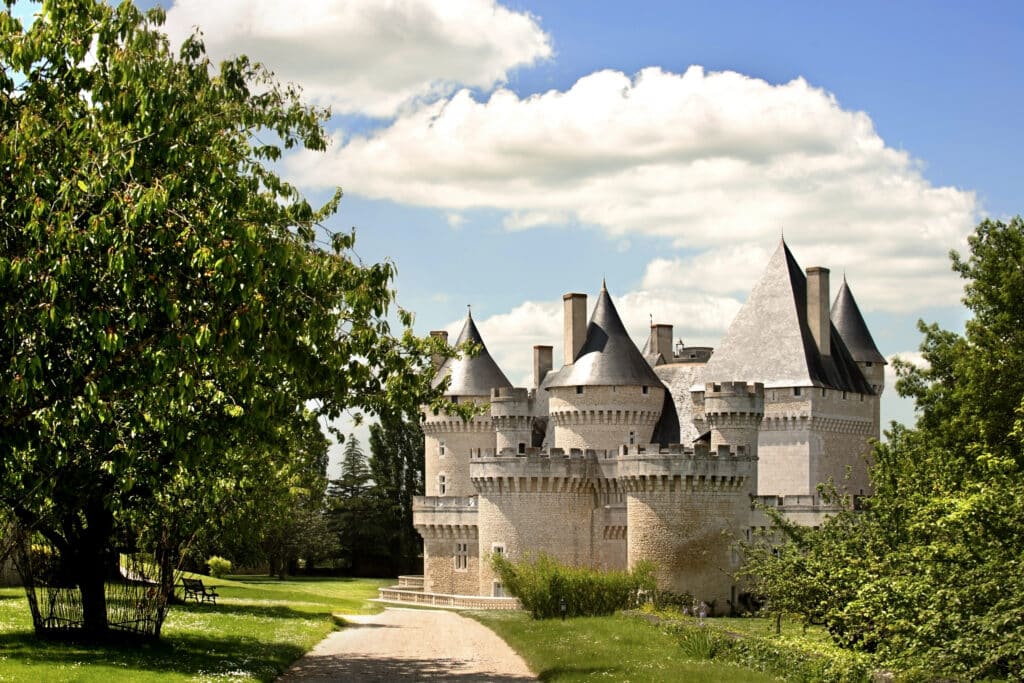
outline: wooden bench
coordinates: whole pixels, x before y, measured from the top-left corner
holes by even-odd
[[[209,602],[216,605],[217,592],[212,588],[205,587],[202,581],[198,579],[191,579],[182,577],[181,580],[184,590],[184,599],[186,600],[190,598],[195,599],[197,603],[204,603]]]

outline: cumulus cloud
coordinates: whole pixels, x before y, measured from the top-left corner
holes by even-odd
[[[702,282],[702,291],[716,294],[747,291],[783,232],[803,265],[823,265],[848,273],[863,308],[905,311],[924,305],[954,304],[960,295],[959,281],[948,272],[947,250],[961,247],[977,216],[975,194],[951,187],[935,187],[924,178],[920,164],[904,152],[885,146],[867,113],[844,110],[832,95],[799,79],[778,86],[733,72],[706,72],[697,65],[680,75],[649,67],[631,78],[617,71],[603,71],[581,78],[570,89],[523,97],[501,88],[482,101],[466,90],[403,115],[383,130],[337,142],[327,155],[298,154],[289,160],[289,171],[301,182],[312,185],[341,183],[351,193],[454,212],[483,207],[505,211],[505,227],[515,230],[570,224],[589,226],[621,239],[639,234],[668,238],[673,246],[697,254],[691,258],[653,260],[647,276],[682,283]]]
[[[416,99],[433,99],[465,86],[489,90],[505,81],[512,70],[549,58],[552,54],[551,40],[532,15],[507,9],[493,0],[306,0],[297,3],[278,0],[176,0],[167,14],[166,30],[176,45],[199,26],[211,57],[218,60],[242,53],[268,66],[280,80],[301,84],[308,99],[322,105],[331,105],[335,113],[355,113],[388,118]]]

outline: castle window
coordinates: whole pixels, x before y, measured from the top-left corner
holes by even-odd
[[[793,391],[793,395],[796,396],[800,396],[801,394],[801,387],[794,387]]]
[[[575,389],[576,389],[576,394],[583,394],[584,390],[583,386],[578,385]]]
[[[502,543],[492,543],[491,550],[492,554],[497,555],[504,555],[505,551],[505,545]]]
[[[462,542],[455,543],[454,560],[454,567],[456,571],[463,571],[468,570],[469,552],[469,544]]]
[[[442,441],[439,441],[439,457],[444,457],[446,454],[446,443],[444,440],[440,440]]]
[[[649,386],[643,385],[642,388],[642,394],[645,395],[649,394]]]
[[[628,440],[629,445],[635,445],[636,441],[636,432],[634,431],[630,431],[629,434],[629,442]]]
[[[523,455],[526,453],[526,446],[525,442],[519,442],[518,445],[518,454]]]
[[[438,474],[438,487],[439,495],[442,496],[446,495],[447,481],[446,474]]]
[[[503,585],[500,581],[495,580],[492,585],[492,597],[504,597],[504,592]]]
[[[866,364],[866,367],[872,367],[873,365],[874,364],[870,361],[868,361],[864,364]]]
[[[848,392],[844,391],[842,393],[842,399],[845,400],[847,399],[847,393]]]
[[[827,390],[826,388],[822,388],[821,391],[821,396],[823,397],[827,397]]]

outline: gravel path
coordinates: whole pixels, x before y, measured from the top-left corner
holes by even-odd
[[[358,681],[368,683],[400,681],[439,680],[443,681],[510,683],[537,680],[519,656],[493,632],[472,619],[448,611],[389,608],[377,615],[344,615],[349,626],[331,634],[297,662],[279,679],[278,683],[321,681]]]

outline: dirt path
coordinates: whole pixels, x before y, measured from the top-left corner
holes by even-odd
[[[331,634],[278,679],[278,683],[321,681],[359,681],[364,683],[431,680],[505,683],[536,681],[521,658],[490,630],[469,618],[447,611],[390,608],[377,615],[344,616],[350,625]]]

